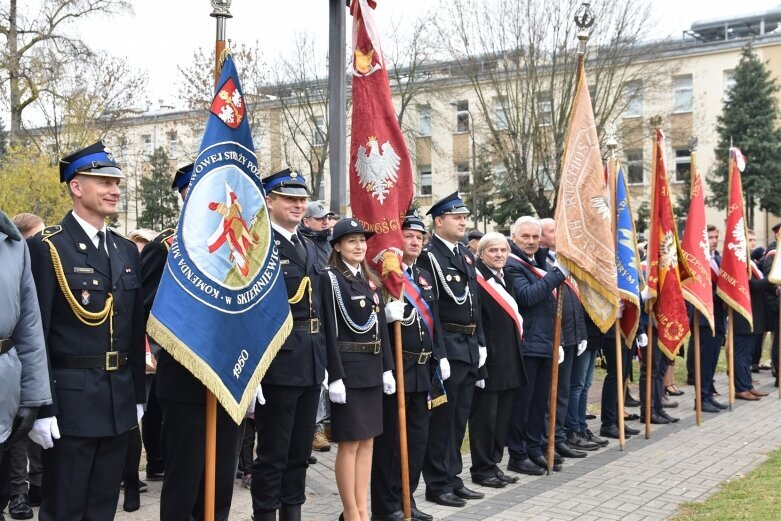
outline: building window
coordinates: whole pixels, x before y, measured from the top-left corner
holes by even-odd
[[[167,136],[169,152],[169,158],[176,158],[178,155],[178,138],[177,131],[174,130],[167,132]]]
[[[550,96],[550,92],[547,91],[540,93],[537,103],[537,116],[538,126],[550,126],[552,122],[552,101]]]
[[[316,116],[314,119],[315,126],[313,134],[313,140],[314,146],[324,146],[326,142],[326,135],[325,120],[323,116]]]
[[[642,150],[628,150],[626,154],[627,159],[626,164],[626,175],[628,184],[633,185],[640,185],[644,184],[643,155]]]
[[[690,178],[691,166],[691,159],[690,150],[686,148],[682,148],[680,149],[675,149],[675,171],[674,182],[681,183],[686,181]]]
[[[432,116],[431,107],[423,106],[419,108],[419,132],[420,136],[425,137],[431,136],[432,130]]]
[[[536,171],[537,175],[537,180],[540,186],[546,191],[551,191],[555,189],[553,177],[550,175],[549,170],[546,165],[542,164],[537,165]]]
[[[624,93],[626,97],[626,107],[624,113],[624,118],[642,117],[643,113],[643,98],[642,85],[640,81],[632,81],[625,84],[624,89]]]
[[[466,163],[460,163],[456,165],[456,170],[458,189],[459,192],[463,192],[468,191],[470,184],[470,174],[469,165]]]
[[[494,101],[495,123],[496,129],[503,130],[508,128],[508,122],[507,105],[506,101],[504,97],[497,97]]]
[[[153,152],[152,138],[151,134],[146,134],[141,136],[141,140],[143,148],[143,153],[148,156],[151,156]]]
[[[499,186],[503,184],[507,181],[507,170],[506,166],[502,161],[494,166],[494,186]]]
[[[467,100],[461,100],[456,103],[456,115],[457,125],[456,132],[461,133],[469,132],[470,119],[469,104]]]
[[[673,77],[674,87],[674,113],[683,113],[692,112],[693,106],[693,98],[692,75]]]
[[[727,102],[731,101],[732,95],[732,90],[735,84],[734,70],[724,71],[724,86],[723,101]]]
[[[419,166],[419,196],[432,196],[432,173],[430,165]]]

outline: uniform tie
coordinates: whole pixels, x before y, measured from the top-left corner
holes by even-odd
[[[301,242],[296,234],[291,236],[291,240],[301,260],[306,261],[307,256],[306,255],[306,250],[304,246]]]
[[[105,235],[103,231],[99,230],[97,234],[99,240],[98,247],[98,253],[100,258],[104,260],[109,270],[110,275],[110,267],[111,267],[105,241]]]

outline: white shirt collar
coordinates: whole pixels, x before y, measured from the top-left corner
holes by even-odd
[[[489,267],[489,269],[494,275],[498,275],[503,281],[504,274],[503,276],[503,272],[501,269],[497,270],[494,269]]]
[[[352,274],[352,275],[357,277],[360,272],[361,272],[360,267],[358,267],[356,268],[343,261],[343,262],[348,269],[349,269]]]
[[[291,232],[285,229],[272,221],[271,224],[274,230],[281,234],[284,237],[289,241],[292,242],[292,237],[297,234],[295,232]]]
[[[448,248],[451,252],[453,251],[456,246],[456,243],[453,243],[447,240],[446,240],[437,234],[434,235],[439,238]]]
[[[107,235],[107,227],[105,223],[101,229],[96,228],[78,215],[74,210],[71,213],[75,219],[82,228],[93,244],[97,248],[99,244],[99,239],[97,235],[98,231],[103,231],[105,238]],[[108,245],[104,242],[105,248],[108,253]]]

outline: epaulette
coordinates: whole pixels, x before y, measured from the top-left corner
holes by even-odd
[[[41,238],[46,239],[62,231],[61,225],[55,225],[44,228],[41,232]]]
[[[133,241],[132,240],[128,238],[116,229],[111,227],[108,227],[108,229],[111,233],[117,237],[125,240],[131,243],[133,243]]]
[[[164,243],[171,237],[175,234],[175,228],[166,228],[155,237],[152,242]]]

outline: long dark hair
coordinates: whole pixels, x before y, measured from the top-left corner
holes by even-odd
[[[341,272],[347,264],[343,259],[340,252],[338,252],[334,247],[331,251],[327,260],[326,265],[331,267]],[[369,266],[365,258],[360,262],[360,270],[364,273],[368,280],[372,282],[379,287],[383,286],[379,278],[376,274]]]

